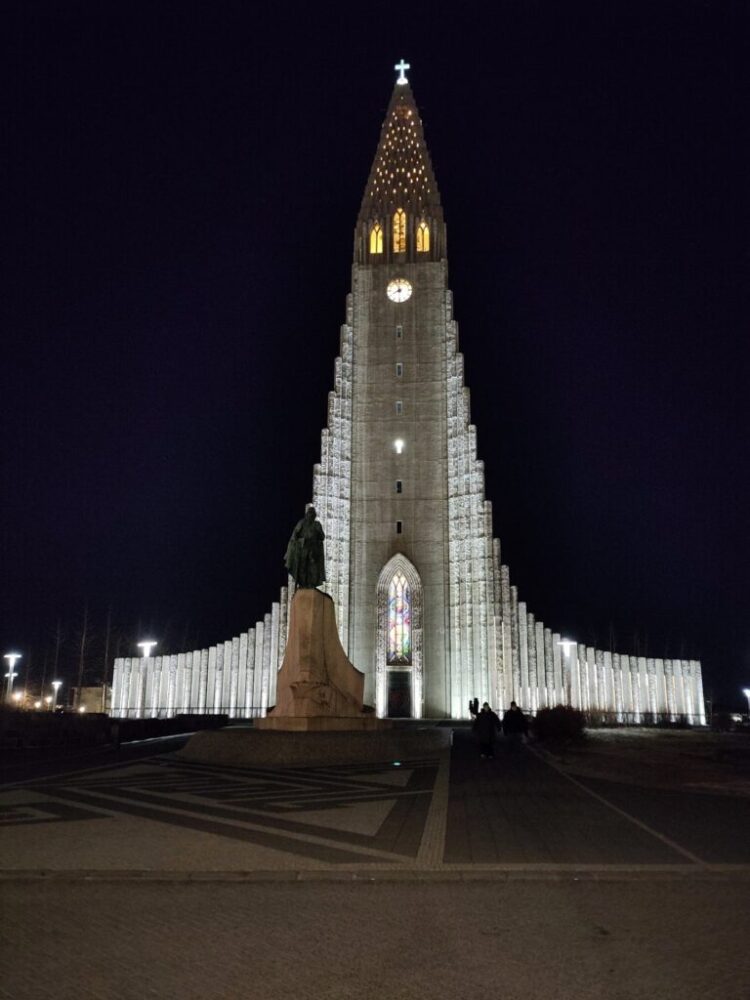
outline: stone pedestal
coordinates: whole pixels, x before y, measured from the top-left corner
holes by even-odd
[[[339,639],[333,602],[329,596],[316,589],[301,589],[296,592],[291,605],[289,632],[283,663],[277,677],[276,705],[264,718],[256,721],[255,728],[288,731],[361,731],[379,729],[388,725],[363,708],[364,674],[355,668],[347,658]]]

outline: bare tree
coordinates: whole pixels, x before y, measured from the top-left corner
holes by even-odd
[[[84,607],[79,654],[79,661],[77,683],[74,702],[74,707],[78,707],[80,703],[80,695],[84,672],[86,648],[91,636],[89,630],[89,613],[88,602]]]
[[[108,606],[105,631],[105,638],[102,677],[102,704],[101,706],[102,712],[106,712],[106,698],[107,686],[109,678],[109,659],[111,630],[112,610],[111,605]]]

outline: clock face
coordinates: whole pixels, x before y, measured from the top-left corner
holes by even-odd
[[[387,286],[387,294],[389,299],[394,302],[404,302],[409,299],[412,293],[412,287],[409,281],[400,277],[389,282]]]

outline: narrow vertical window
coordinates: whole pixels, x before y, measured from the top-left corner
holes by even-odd
[[[397,519],[396,524],[396,533],[401,535],[402,531],[402,521]]]
[[[387,665],[412,665],[412,656],[411,626],[412,622],[412,599],[410,587],[403,573],[399,572],[393,576],[388,589],[388,640]],[[402,522],[396,522],[399,527]]]
[[[397,415],[401,415],[403,411],[403,403],[400,399],[395,402],[395,410]]]
[[[398,377],[402,377],[403,373],[403,364],[399,362],[400,363],[396,363],[396,376]]]
[[[406,214],[404,210],[400,208],[394,213],[393,220],[393,253],[402,253],[406,251]]]
[[[401,494],[402,492],[402,480],[396,480],[395,486],[395,490],[397,494]]]
[[[397,325],[396,328],[396,339],[402,339],[403,335],[403,328],[401,325]]]
[[[371,254],[383,254],[383,231],[379,223],[377,221],[370,230],[370,239],[369,246]]]
[[[429,227],[425,221],[422,221],[417,228],[416,239],[416,249],[418,253],[425,253],[430,251],[430,232]]]

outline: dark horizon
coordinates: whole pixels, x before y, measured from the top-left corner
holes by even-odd
[[[399,60],[407,59],[447,219],[450,278],[495,529],[521,598],[546,625],[580,641],[626,652],[702,659],[705,695],[741,708],[750,677],[747,595],[748,532],[747,169],[748,11],[740,4],[699,3],[505,4],[474,18],[469,11],[439,22],[415,4],[398,23],[333,7],[295,23],[288,10],[267,11],[261,27],[246,4],[131,5],[113,12],[84,2],[9,5],[3,50],[9,171],[4,356],[2,654],[16,648],[38,681],[60,618],[66,634],[59,674],[68,687],[76,682],[80,620],[87,603],[95,626],[86,679],[100,682],[106,609],[131,645],[151,632],[166,653],[220,642],[253,625],[279,596],[287,537],[310,497],[349,282],[354,224]]]

